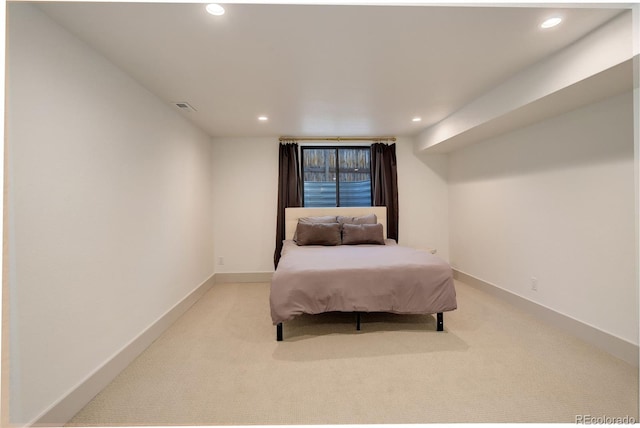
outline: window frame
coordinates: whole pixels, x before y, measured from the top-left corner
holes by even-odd
[[[339,145],[329,145],[314,144],[308,145],[300,146],[300,166],[302,190],[301,193],[302,198],[301,203],[302,207],[306,207],[305,203],[304,186],[305,181],[304,176],[305,171],[304,168],[304,154],[305,150],[323,149],[330,150],[335,150],[336,162],[336,168],[335,172],[336,176],[336,207],[341,207],[340,202],[340,169],[339,150],[346,149],[367,150],[371,151],[371,145],[351,145],[347,146]],[[369,157],[369,181],[371,182],[370,189],[370,195],[369,206],[373,206],[373,191],[372,178],[373,172],[371,163],[371,152]]]

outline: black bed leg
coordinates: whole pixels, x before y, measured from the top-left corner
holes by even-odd
[[[277,341],[283,341],[283,327],[282,323],[278,323],[277,326]]]
[[[437,313],[437,331],[443,331],[443,313],[441,312],[439,313]]]
[[[359,331],[361,330],[360,313],[361,312],[356,312],[356,325],[357,331]]]

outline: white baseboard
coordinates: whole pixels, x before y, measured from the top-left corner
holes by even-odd
[[[520,309],[593,345],[636,367],[639,367],[639,346],[603,331],[597,328],[555,311],[495,285],[484,281],[454,268],[454,278],[470,286],[487,292],[512,304]]]
[[[62,426],[66,423],[103,389],[122,371],[185,312],[205,293],[213,286],[215,275],[212,275],[184,298],[170,309],[146,329],[87,377],[51,406],[27,426]]]
[[[226,283],[257,283],[270,282],[274,272],[242,272],[238,273],[215,273],[215,284]]]

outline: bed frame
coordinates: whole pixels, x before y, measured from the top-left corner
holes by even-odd
[[[285,208],[285,236],[288,240],[293,239],[299,218],[314,216],[326,216],[330,215],[343,216],[361,216],[373,213],[376,215],[378,221],[383,227],[383,236],[387,237],[387,220],[386,207],[331,207],[329,208]],[[436,313],[437,323],[437,331],[444,331],[443,312]],[[276,341],[283,341],[283,323],[276,324]],[[356,312],[356,330],[361,331],[361,312]]]
[[[440,312],[436,314],[437,318],[437,326],[436,330],[440,332],[444,330],[443,315],[444,313]],[[276,327],[276,341],[283,341],[283,323],[278,323]],[[356,311],[356,330],[359,331],[361,330],[361,313]]]

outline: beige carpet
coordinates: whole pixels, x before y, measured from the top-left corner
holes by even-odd
[[[269,284],[219,284],[214,287],[91,402],[68,423],[72,426],[112,425],[222,425],[420,423],[476,422],[575,422],[577,415],[638,418],[638,370],[602,351],[542,323],[502,301],[456,281],[459,310],[445,314],[445,332],[437,333],[433,316],[363,315],[362,332],[356,332],[353,314],[331,314],[304,317],[285,324],[285,341],[277,343],[269,315]]]

